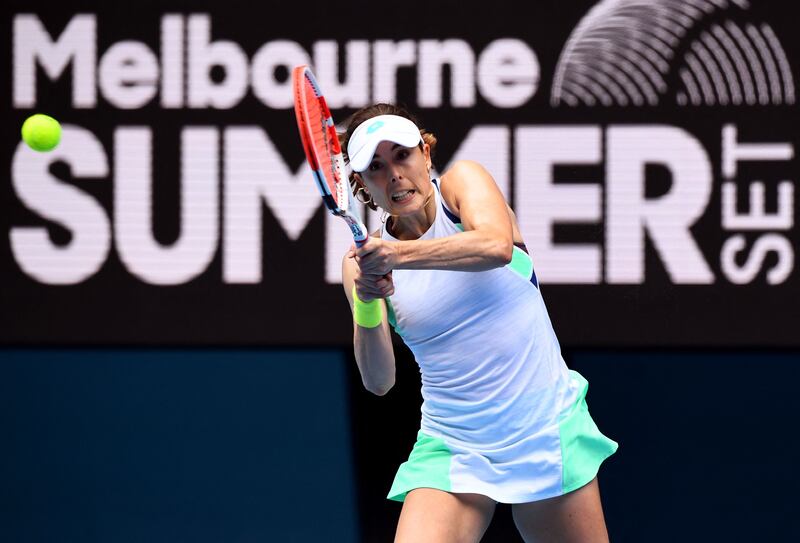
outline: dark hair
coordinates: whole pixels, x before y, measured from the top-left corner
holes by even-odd
[[[350,162],[347,153],[347,145],[353,133],[358,126],[370,118],[382,115],[395,115],[404,117],[410,120],[419,127],[423,142],[429,144],[431,157],[433,156],[437,141],[436,136],[432,133],[421,127],[419,121],[409,112],[404,108],[397,105],[386,103],[375,103],[375,104],[359,109],[348,117],[343,124],[347,129],[339,134],[339,139],[346,162]],[[352,189],[356,193],[357,189],[355,177],[352,173],[349,180]],[[370,200],[367,204],[371,209],[376,210],[377,206]]]

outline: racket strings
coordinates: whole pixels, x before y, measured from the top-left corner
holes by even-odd
[[[330,123],[330,116],[321,98],[313,85],[306,78],[305,101],[305,107],[314,148],[317,152],[317,161],[332,194],[340,208],[343,204],[341,196],[337,190],[340,181],[345,175],[338,163],[334,158],[338,151],[333,139],[338,137],[334,128]]]
[[[324,97],[318,87],[313,76],[305,66],[297,66],[293,72],[293,82],[295,98],[295,110],[302,139],[309,163],[312,168],[316,182],[326,204],[331,211],[346,218],[349,211],[353,206],[350,202],[353,197],[346,181],[349,173],[342,154],[339,135]]]

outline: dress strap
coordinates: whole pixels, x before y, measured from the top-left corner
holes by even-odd
[[[436,189],[439,194],[442,207],[443,210],[448,219],[454,224],[461,224],[461,219],[454,213],[448,208],[442,195],[441,194],[441,190],[439,184],[440,180],[434,178],[432,181]]]

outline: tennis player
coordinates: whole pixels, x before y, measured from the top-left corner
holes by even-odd
[[[617,443],[601,434],[586,407],[587,380],[565,365],[516,219],[490,174],[478,162],[456,161],[438,180],[430,177],[436,136],[420,128],[409,112],[391,104],[376,104],[355,112],[340,139],[353,173],[351,182],[357,198],[387,213],[386,223],[359,248],[352,247],[343,260],[343,284],[354,315],[354,352],[366,389],[381,396],[393,386],[396,371],[389,325],[409,347],[421,369],[422,390],[421,427],[408,460],[400,465],[387,498],[403,503],[394,541],[435,543],[479,541],[490,523],[497,502],[511,504],[515,524],[525,542],[608,542],[596,475],[602,462],[617,450]]]

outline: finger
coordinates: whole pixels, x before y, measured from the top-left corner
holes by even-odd
[[[384,289],[393,285],[392,281],[384,276],[380,276],[380,280],[376,281],[376,286],[379,288]]]
[[[365,293],[356,291],[356,294],[359,300],[363,302],[369,302],[375,299],[376,298]]]
[[[360,288],[366,290],[377,292],[385,288],[385,285],[379,285],[377,281],[362,281],[356,285],[356,288]]]
[[[369,301],[374,298],[375,298],[379,291],[373,287],[368,285],[360,284],[356,283],[355,288],[358,299],[365,301]]]
[[[370,279],[366,279],[363,277],[358,281],[356,283],[356,288],[357,292],[362,292],[374,295],[382,293],[384,289],[384,287],[377,284],[377,281]],[[376,277],[375,275],[370,277]]]
[[[362,291],[357,291],[358,298],[363,301],[368,302],[380,298],[385,298],[386,294],[382,290],[372,289],[366,289]]]
[[[380,246],[380,242],[374,238],[370,237],[362,246],[355,249],[357,256],[362,257],[366,256],[374,252]]]
[[[370,275],[377,276],[378,275],[374,273],[374,265],[372,262],[368,261],[363,261],[359,263],[359,266],[361,270],[364,274],[368,274]]]
[[[381,293],[382,297],[385,297],[389,295],[394,291],[394,286],[392,281],[385,278],[385,276],[372,276],[377,278],[377,280],[373,282],[369,288],[373,289]]]
[[[357,257],[357,261],[362,272],[363,273],[373,275],[380,278],[383,274],[378,273],[380,272],[381,262],[373,258],[361,258]]]

